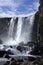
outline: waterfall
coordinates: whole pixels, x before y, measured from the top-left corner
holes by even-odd
[[[19,17],[18,20],[17,27],[17,31],[15,37],[15,39],[17,42],[20,41],[21,32],[22,28],[22,17]]]
[[[8,32],[8,36],[9,38],[12,37],[13,33],[14,24],[13,17],[10,22],[9,31]]]
[[[32,38],[32,36],[31,38],[33,28],[34,22],[34,17],[36,16],[33,15],[29,16],[25,19],[25,17],[23,23],[24,23],[22,27],[22,31],[21,35],[22,33],[21,37],[21,41],[24,41],[22,42],[27,43],[29,41],[30,42]]]
[[[16,17],[12,18],[11,17],[9,28],[8,33],[8,37],[6,41],[3,43],[9,45],[13,45],[15,42],[15,40],[13,40],[13,35],[14,29],[14,25],[16,21]]]
[[[6,42],[8,45],[18,45],[22,40],[24,43],[28,43],[26,42],[31,41],[32,37],[31,38],[32,32],[34,21],[34,15],[29,15],[31,16],[23,17],[18,17],[17,23],[16,20],[16,17],[12,18],[10,22],[8,33],[8,37],[9,37]],[[14,31],[15,24],[16,21],[16,23],[17,28],[15,28],[16,30],[16,32]],[[13,38],[14,35],[14,40]],[[15,32],[15,36],[14,34]]]
[[[32,37],[31,37],[33,29],[34,21],[35,15],[32,15],[30,19],[30,23],[29,21],[30,25],[30,33],[29,38],[30,36],[30,41],[32,41]]]

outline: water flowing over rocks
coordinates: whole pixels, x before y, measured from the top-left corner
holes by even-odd
[[[39,10],[34,14],[29,16],[23,17],[15,17],[5,18],[7,17],[3,18],[0,18],[0,65],[43,65],[43,0],[40,0],[39,3],[40,3]]]

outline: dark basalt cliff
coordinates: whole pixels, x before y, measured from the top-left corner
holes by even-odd
[[[43,0],[40,0],[39,2],[40,4],[38,13],[39,19],[38,23],[37,32],[38,42],[43,43]],[[37,14],[37,13],[36,12],[36,14]],[[38,20],[38,19],[37,18],[37,20]]]

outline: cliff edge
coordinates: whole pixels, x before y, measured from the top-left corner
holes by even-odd
[[[39,8],[38,12],[36,14],[39,18],[38,22],[37,31],[37,38],[39,43],[43,43],[43,0],[39,0],[40,5]]]

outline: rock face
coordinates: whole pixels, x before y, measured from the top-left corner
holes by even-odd
[[[1,34],[7,31],[8,25],[9,22],[11,18],[0,18],[0,34]]]
[[[32,41],[34,39],[35,41],[35,38],[37,42],[37,29],[39,18],[39,12],[36,12],[35,16],[34,23],[32,34]]]
[[[43,0],[40,0],[39,4],[40,2],[40,8],[41,12],[40,15],[43,16]]]
[[[40,3],[38,14],[39,12],[39,18],[37,30],[38,42],[43,43],[43,0],[39,0],[39,4]]]

